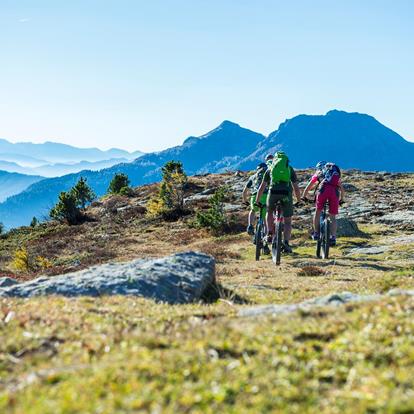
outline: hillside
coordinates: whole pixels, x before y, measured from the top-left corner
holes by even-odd
[[[263,136],[243,128],[231,122],[225,121],[215,129],[200,137],[188,137],[182,145],[156,153],[144,155],[131,163],[120,164],[102,170],[98,172],[86,171],[41,181],[15,197],[11,197],[6,203],[0,204],[0,219],[8,227],[12,227],[27,224],[33,216],[46,217],[50,208],[56,201],[59,193],[72,187],[81,176],[87,178],[89,184],[98,195],[103,195],[115,173],[122,172],[128,175],[133,185],[155,182],[160,179],[162,166],[171,159],[183,161],[188,174],[223,171],[230,167],[233,163],[238,162],[253,151]]]
[[[0,170],[0,202],[3,201],[9,197],[20,193],[29,187],[30,185],[43,179],[43,177],[39,176],[32,175],[28,175],[16,173],[8,173],[10,172]]]
[[[3,340],[0,347],[0,411],[14,413],[96,412],[98,408],[107,412],[263,412],[413,412],[411,373],[414,367],[410,356],[414,347],[414,298],[409,296],[386,296],[372,303],[354,303],[341,308],[322,308],[280,316],[245,317],[239,312],[254,305],[292,303],[341,291],[382,294],[396,288],[414,289],[414,231],[413,174],[365,173],[347,170],[343,176],[349,199],[342,211],[344,217],[355,219],[362,233],[340,239],[329,261],[314,259],[314,242],[309,240],[310,206],[301,207],[294,222],[294,255],[283,256],[281,267],[275,267],[269,259],[256,262],[250,238],[244,233],[246,210],[240,203],[240,193],[248,175],[231,173],[191,177],[185,201],[191,213],[170,223],[145,217],[145,203],[158,186],[146,185],[135,189],[132,197],[111,197],[97,201],[88,209],[89,221],[77,226],[49,223],[33,228],[17,229],[0,238],[0,273],[21,280],[35,278],[40,272],[16,273],[8,266],[17,248],[26,247],[31,256],[47,258],[52,266],[41,272],[52,276],[111,260],[120,261],[190,250],[206,252],[216,258],[217,291],[203,304],[169,306],[131,297],[1,299],[0,330]],[[231,232],[218,237],[193,227],[194,210],[206,208],[213,191],[221,185],[228,185],[225,209],[234,217]],[[309,176],[311,171],[298,171],[302,184]]]
[[[118,172],[126,173],[130,177],[132,185],[139,185],[159,181],[161,168],[167,162],[172,159],[182,161],[188,174],[213,173],[231,170],[248,170],[254,168],[267,153],[281,149],[287,152],[292,163],[297,168],[306,168],[313,165],[319,160],[334,160],[343,168],[353,168],[376,171],[414,171],[414,143],[409,142],[368,115],[338,111],[331,111],[324,115],[316,116],[300,115],[284,122],[278,129],[267,137],[249,130],[229,121],[225,121],[213,130],[199,137],[188,137],[181,145],[155,153],[147,154],[128,164],[119,164],[97,172],[85,171],[42,181],[33,185],[24,192],[0,204],[0,218],[8,228],[26,224],[33,216],[46,217],[49,209],[56,202],[59,192],[68,190],[81,176],[87,177],[90,184],[98,195],[104,194],[113,175]]]

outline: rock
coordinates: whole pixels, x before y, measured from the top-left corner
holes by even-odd
[[[363,232],[359,230],[359,229],[356,222],[350,219],[346,218],[338,218],[337,221],[337,236],[340,237],[358,237],[363,235]]]
[[[294,304],[266,305],[252,307],[243,309],[244,310],[239,311],[238,316],[245,317],[254,317],[264,315],[279,315],[294,312],[299,310],[304,311],[311,311],[313,308],[329,306],[338,306],[353,302],[364,302],[377,300],[381,298],[381,295],[360,295],[349,292],[343,292],[341,293],[333,294],[322,297],[311,299],[300,303]]]
[[[387,224],[409,224],[414,225],[414,211],[408,210],[404,210],[406,211],[395,211],[391,213],[385,215],[378,219],[378,221]]]
[[[14,279],[9,277],[1,277],[0,280],[0,288],[3,287],[8,287],[14,285],[19,283]]]
[[[370,255],[379,254],[383,253],[389,250],[389,246],[382,246],[364,247],[358,248],[354,248],[350,250],[349,250],[347,255],[362,254]]]
[[[28,297],[44,295],[82,296],[121,295],[133,295],[152,299],[156,301],[172,304],[190,303],[199,300],[207,288],[215,282],[215,263],[212,257],[201,253],[191,252],[186,252],[159,259],[145,260],[137,260],[125,263],[113,263],[92,267],[85,270],[52,277],[41,277],[37,279],[12,286],[0,288],[0,297]]]
[[[355,185],[347,183],[344,183],[343,185],[343,189],[344,188],[346,192],[353,192],[358,191],[358,189]]]

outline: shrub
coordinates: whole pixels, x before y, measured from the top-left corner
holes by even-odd
[[[78,202],[75,196],[72,191],[68,192],[61,192],[57,204],[50,210],[49,214],[51,218],[61,222],[66,221],[69,225],[78,224],[82,216],[80,211]]]
[[[11,263],[11,267],[15,270],[19,272],[24,272],[47,269],[53,266],[52,262],[48,259],[44,257],[40,256],[34,257],[30,254],[26,248],[20,248],[15,251],[13,259]]]
[[[29,256],[28,252],[26,248],[20,248],[15,251],[13,259],[11,265],[16,271],[21,272],[25,272],[29,271],[31,266],[30,265]]]
[[[162,180],[160,186],[159,193],[151,198],[147,204],[147,211],[149,216],[162,216],[166,219],[176,218],[182,215],[184,211],[184,193],[187,182],[187,177],[184,171],[182,163],[178,161],[168,161],[162,168]]]
[[[227,217],[224,210],[224,203],[225,195],[227,191],[226,187],[219,187],[212,196],[209,201],[210,207],[206,212],[198,211],[196,215],[196,223],[198,227],[206,228],[210,230],[213,234],[217,235],[222,233],[225,231],[229,224]]]
[[[76,201],[80,206],[83,209],[85,209],[86,203],[93,201],[96,197],[96,195],[91,188],[87,183],[87,179],[82,177],[80,177],[80,178],[76,184],[71,190],[72,193],[75,197]]]
[[[110,183],[107,192],[111,194],[121,194],[125,195],[125,193],[130,191],[130,186],[129,188],[130,181],[127,175],[122,173],[116,173]]]
[[[310,265],[305,265],[307,266],[303,266],[297,273],[298,276],[308,277],[321,276],[326,275],[326,271],[316,266]]]
[[[1,235],[5,232],[5,228],[3,223],[0,222],[0,235]]]
[[[37,226],[38,224],[38,219],[35,217],[33,217],[30,223],[30,227],[34,227],[33,228]]]

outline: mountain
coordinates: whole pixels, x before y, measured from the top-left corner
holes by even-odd
[[[55,203],[60,192],[66,191],[74,185],[81,176],[85,177],[98,196],[106,192],[108,185],[115,173],[124,173],[128,175],[133,186],[158,181],[161,176],[161,167],[168,161],[172,159],[182,161],[188,175],[209,172],[219,172],[231,169],[233,165],[240,162],[255,150],[257,146],[265,137],[229,121],[225,121],[215,129],[199,137],[188,137],[183,144],[160,152],[144,155],[130,163],[124,163],[96,172],[88,170],[60,177],[45,179],[32,185],[28,189],[0,204],[0,220],[8,227],[12,227],[27,224],[34,215],[40,218],[45,218],[49,210]]]
[[[134,159],[143,154],[138,151],[131,153],[127,151],[115,148],[104,151],[97,148],[79,148],[65,144],[51,142],[47,142],[40,144],[36,144],[28,142],[12,143],[4,139],[0,139],[0,154],[7,154],[9,157],[4,159],[0,155],[0,159],[19,163],[16,159],[10,158],[10,155],[14,155],[20,157],[24,156],[42,160],[42,164],[37,164],[37,166],[47,163],[58,163],[79,162],[83,160],[92,161],[101,161],[113,158],[125,158],[129,160]]]
[[[70,164],[61,163],[51,164],[47,164],[32,168],[28,167],[24,167],[14,162],[2,161],[0,159],[0,169],[9,172],[16,172],[31,175],[40,175],[44,177],[56,177],[79,172],[86,169],[96,171],[113,166],[117,164],[130,162],[130,160],[123,158],[114,158],[106,160],[92,162],[88,161],[82,161]]]
[[[43,177],[37,176],[26,175],[15,173],[11,173],[4,171],[0,170],[0,202],[6,199],[9,197],[20,193],[30,186],[30,185],[43,179]]]
[[[234,167],[241,169],[251,169],[261,161],[268,152],[272,153],[280,149],[287,153],[293,165],[298,168],[304,168],[315,165],[318,160],[331,160],[337,163],[341,168],[357,168],[363,170],[373,171],[384,170],[394,172],[414,171],[414,143],[407,141],[395,132],[385,126],[369,115],[357,113],[348,113],[344,111],[333,110],[324,115],[299,115],[282,123],[279,128],[262,141],[254,152]]]

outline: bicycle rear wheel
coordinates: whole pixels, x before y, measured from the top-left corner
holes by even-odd
[[[330,240],[330,221],[327,219],[325,219],[323,237],[323,242],[322,257],[323,259],[327,259],[329,258]]]
[[[279,221],[276,226],[276,233],[273,240],[272,247],[272,257],[273,261],[276,265],[280,265],[281,259],[282,238],[283,230],[283,224]]]
[[[255,257],[256,261],[260,260],[261,250],[262,252],[263,246],[263,225],[260,223],[259,222],[256,226],[255,239]]]

